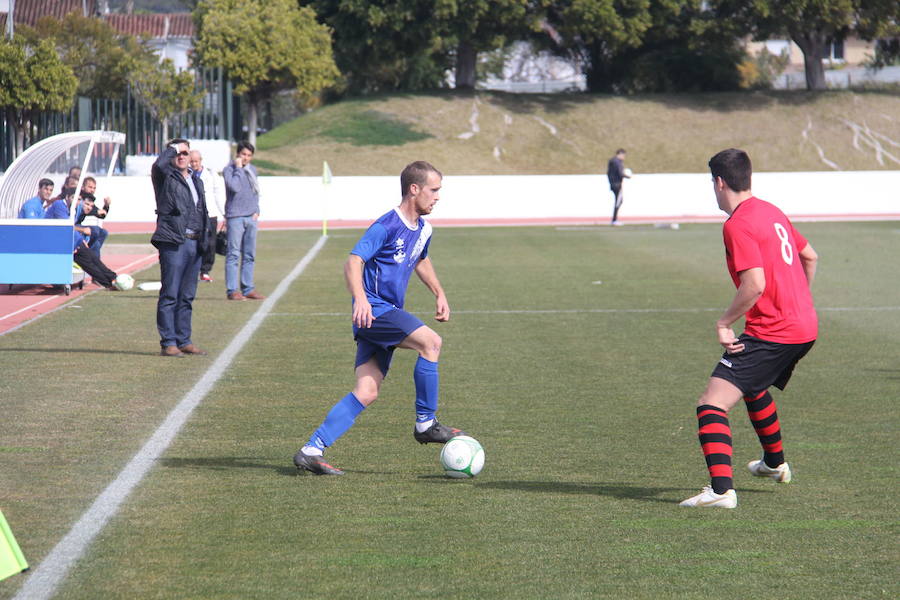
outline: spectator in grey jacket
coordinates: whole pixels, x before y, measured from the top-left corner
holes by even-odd
[[[227,237],[227,251],[225,265],[226,293],[229,300],[262,299],[266,298],[255,290],[253,279],[259,212],[259,188],[256,170],[251,164],[255,148],[250,142],[242,141],[237,146],[237,155],[235,161],[224,168],[223,173],[226,191],[225,213]]]

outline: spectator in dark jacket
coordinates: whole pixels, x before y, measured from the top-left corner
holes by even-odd
[[[157,225],[150,242],[158,249],[161,274],[161,286],[157,308],[157,327],[160,332],[161,356],[179,357],[208,354],[193,343],[191,337],[192,303],[196,293],[203,247],[207,230],[207,214],[203,184],[189,168],[189,141],[182,139],[172,139],[151,168],[151,175],[156,201]]]
[[[83,221],[86,217],[94,217],[101,220],[106,218],[110,209],[111,203],[111,198],[107,197],[104,200],[104,208],[99,208],[96,204],[96,179],[89,176],[84,178],[80,195],[81,203],[80,209],[76,214],[76,225],[81,225]],[[104,228],[98,225],[86,225],[91,232],[89,246],[99,256],[101,253],[101,249],[108,236],[108,231]]]

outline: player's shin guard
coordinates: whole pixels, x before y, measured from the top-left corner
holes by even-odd
[[[323,450],[332,445],[353,425],[357,416],[364,410],[365,406],[359,402],[353,393],[349,393],[332,407],[323,422],[311,437],[307,445]]]
[[[438,395],[439,385],[438,364],[419,356],[414,369],[415,398],[416,422],[421,423],[434,419],[438,406]]]
[[[779,421],[774,400],[768,390],[755,395],[744,397],[745,405],[748,411],[748,415],[761,443],[764,454],[763,460],[767,466],[774,468],[784,463],[784,455]]]
[[[698,436],[711,478],[711,486],[717,494],[722,494],[733,487],[732,452],[732,440],[729,422],[726,411],[720,408],[709,405],[702,405],[697,407],[698,428]]]

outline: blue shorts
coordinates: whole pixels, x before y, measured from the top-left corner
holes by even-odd
[[[390,365],[394,349],[409,335],[425,324],[417,317],[400,309],[393,309],[375,318],[370,328],[363,328],[353,327],[354,338],[357,342],[356,367],[366,363],[374,356],[383,375],[387,375]]]

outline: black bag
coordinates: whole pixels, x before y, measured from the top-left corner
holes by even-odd
[[[221,230],[216,234],[215,249],[216,253],[225,257],[227,253],[227,234],[225,230]]]

